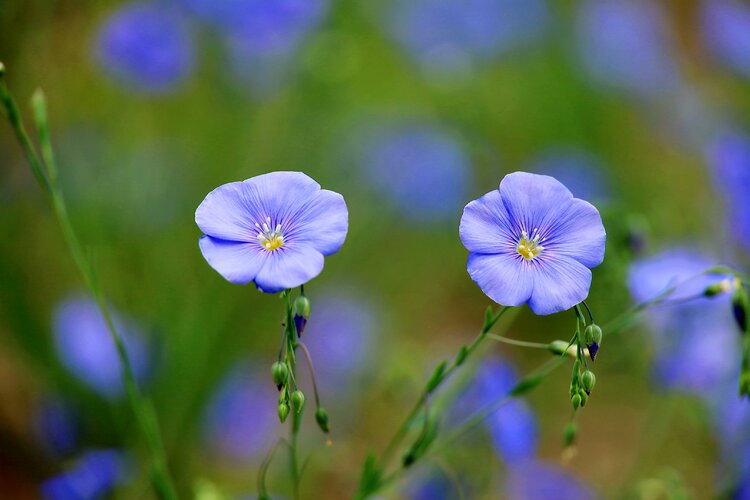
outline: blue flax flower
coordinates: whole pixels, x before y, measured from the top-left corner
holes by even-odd
[[[544,500],[548,499],[563,500],[590,500],[596,497],[593,492],[577,478],[559,467],[536,460],[530,460],[509,468],[504,497],[510,500]]]
[[[679,72],[672,56],[672,40],[658,3],[644,0],[587,0],[580,5],[577,22],[578,47],[585,71],[594,82],[610,89],[621,90],[643,96],[651,96],[674,90],[679,82]]]
[[[278,396],[265,370],[261,373],[254,370],[250,363],[244,362],[234,367],[220,382],[206,412],[203,427],[204,437],[212,451],[222,457],[238,461],[245,461],[260,457],[267,452],[273,441],[278,424],[277,410],[275,402]]]
[[[53,326],[55,347],[62,364],[83,383],[102,396],[112,399],[121,396],[124,390],[118,355],[106,324],[95,301],[85,296],[76,296],[65,301],[57,308],[53,320]],[[143,381],[147,376],[150,365],[150,355],[148,346],[139,328],[131,321],[120,317],[116,312],[112,312],[114,324],[124,341],[136,379]]]
[[[750,77],[750,16],[750,7],[747,3],[736,0],[706,0],[702,1],[701,16],[703,35],[708,48],[719,61],[738,73],[746,77]]]
[[[101,450],[90,451],[83,455],[72,469],[44,481],[41,485],[42,497],[46,500],[91,500],[103,498],[118,485],[124,483],[129,477],[129,466],[127,460],[119,451],[105,449]]]
[[[471,277],[491,299],[502,305],[517,306],[527,303],[536,314],[546,315],[565,310],[584,300],[588,294],[592,276],[590,269],[599,265],[604,259],[606,235],[599,212],[588,202],[575,198],[565,186],[552,177],[521,172],[515,172],[504,177],[498,189],[471,202],[465,207],[459,229],[461,240],[470,253],[467,268]]]
[[[709,299],[704,297],[703,293],[707,286],[721,282],[726,283],[728,292],[731,288],[731,283],[726,276],[703,273],[712,266],[713,261],[689,249],[670,249],[658,255],[634,262],[629,272],[628,283],[635,301],[642,302],[662,296],[666,291],[673,290],[665,299],[665,303],[661,308],[649,310],[648,317],[654,332],[655,356],[654,376],[657,382],[668,389],[685,391],[701,396],[708,396],[719,386],[736,378],[740,352],[734,324],[729,311],[729,293]]]
[[[727,131],[714,140],[709,150],[709,160],[716,183],[723,196],[725,207],[729,214],[729,224],[731,228],[731,235],[741,244],[750,250],[750,185],[750,137],[737,131]]]
[[[458,141],[449,134],[436,127],[420,124],[416,125],[397,125],[382,132],[372,139],[364,150],[361,160],[370,184],[400,210],[401,214],[417,222],[445,219],[461,207],[462,201],[471,181],[471,169],[470,160]]]
[[[109,74],[119,83],[126,87],[130,87],[149,93],[162,93],[172,89],[189,75],[193,67],[194,54],[189,31],[185,22],[176,11],[163,4],[153,3],[134,3],[125,6],[114,12],[103,24],[98,37],[97,55],[100,63]]]
[[[271,172],[242,181],[225,184],[210,192],[196,210],[195,219],[198,226],[206,234],[199,239],[199,246],[207,262],[227,280],[236,284],[246,284],[252,281],[261,291],[274,293],[301,285],[318,275],[324,267],[324,257],[336,253],[344,243],[348,228],[348,212],[343,197],[338,193],[321,189],[320,185],[305,174],[297,172]]]

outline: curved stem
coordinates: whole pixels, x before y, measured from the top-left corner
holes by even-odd
[[[493,334],[488,334],[486,338],[493,340],[511,345],[523,347],[539,349],[548,350],[548,344],[533,342],[524,341],[510,338],[499,335]]]
[[[308,349],[304,343],[298,341],[298,345],[304,353],[306,359],[309,371],[315,399],[316,407],[320,406],[319,392],[318,391],[312,359]]]

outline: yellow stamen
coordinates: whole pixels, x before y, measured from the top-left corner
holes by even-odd
[[[536,229],[532,233],[532,237],[530,238],[526,230],[522,231],[520,240],[516,249],[521,256],[528,261],[530,261],[539,256],[544,249],[544,247],[538,243],[540,236]]]
[[[271,228],[271,221],[270,217],[267,217],[265,222],[261,225],[256,222],[255,225],[259,230],[257,237],[258,237],[259,242],[264,249],[270,252],[282,247],[284,244],[284,238],[281,229],[281,224],[277,224],[273,230]]]

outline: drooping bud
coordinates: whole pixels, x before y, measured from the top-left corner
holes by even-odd
[[[587,370],[582,373],[581,378],[581,383],[586,393],[589,395],[595,384],[596,380],[594,373],[589,370]]]
[[[740,397],[746,397],[750,399],[750,373],[741,373],[739,381],[739,393]]]
[[[305,295],[301,295],[296,298],[295,305],[294,321],[298,336],[301,336],[306,326],[310,313],[310,308],[311,308],[309,299]]]
[[[575,345],[563,340],[555,340],[547,345],[547,349],[554,354],[559,355],[565,354],[574,359],[576,358]]]
[[[303,408],[305,400],[304,394],[298,389],[292,392],[291,398],[292,406],[297,413],[301,412]]]
[[[563,442],[565,447],[568,447],[574,444],[576,438],[577,432],[577,427],[574,421],[570,420],[566,425],[563,431]]]
[[[585,328],[584,333],[584,341],[589,351],[590,356],[593,361],[595,358],[602,340],[602,331],[600,327],[595,324],[591,324]]]
[[[272,375],[274,383],[279,391],[286,382],[288,375],[288,369],[286,364],[279,361],[272,364]]]
[[[317,407],[315,414],[315,418],[318,425],[321,430],[325,433],[329,433],[330,431],[329,423],[329,419],[328,415],[326,411],[323,407]]]
[[[709,297],[713,297],[720,294],[725,293],[729,293],[732,289],[733,286],[731,280],[727,278],[706,287],[704,291],[704,296]]]
[[[737,285],[732,297],[732,308],[735,319],[742,332],[747,334],[748,330],[748,318],[750,307],[747,292],[741,282],[737,279]]]
[[[572,396],[571,401],[574,410],[577,410],[582,404],[582,400],[581,395],[577,393]]]
[[[288,415],[290,410],[288,405],[284,402],[280,402],[278,406],[278,413],[279,419],[281,423],[284,423]]]
[[[580,406],[584,408],[586,404],[588,399],[588,395],[585,390],[581,389],[580,389],[578,393],[578,395],[581,399]]]

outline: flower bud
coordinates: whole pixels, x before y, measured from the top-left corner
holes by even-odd
[[[272,375],[274,383],[277,387],[278,390],[280,390],[286,382],[288,375],[288,369],[285,363],[278,361],[272,364]]]
[[[576,359],[575,344],[571,345],[569,342],[561,340],[555,340],[547,345],[547,349],[554,354],[559,355],[565,354],[572,358]]]
[[[306,326],[309,316],[311,307],[309,299],[303,295],[297,297],[295,304],[295,308],[294,321],[298,336],[301,336]]]
[[[584,339],[586,344],[589,345],[593,343],[600,344],[602,340],[602,331],[600,327],[595,324],[591,324],[585,328],[584,333]]]
[[[566,425],[563,431],[563,436],[564,446],[568,447],[574,444],[577,433],[577,427],[574,421],[570,420]]]
[[[581,395],[577,393],[572,396],[571,400],[574,410],[577,410],[582,404],[582,400]]]
[[[292,406],[297,413],[301,412],[304,405],[305,399],[304,395],[301,391],[297,389],[292,393],[291,398]]]
[[[580,396],[581,400],[580,406],[584,408],[586,404],[588,399],[588,395],[585,390],[581,389],[580,388],[578,395]]]
[[[321,430],[325,433],[329,433],[330,431],[329,422],[329,418],[327,413],[325,409],[321,407],[317,407],[315,414],[315,418],[318,425]]]
[[[740,375],[739,382],[739,393],[740,397],[746,397],[750,399],[750,373],[744,372]]]
[[[732,308],[735,319],[742,332],[747,334],[748,330],[748,311],[750,308],[747,292],[742,284],[739,282],[732,296]]]
[[[281,423],[284,423],[289,413],[289,406],[284,402],[280,402],[278,406],[278,416]]]
[[[589,395],[595,384],[596,380],[594,373],[589,370],[587,370],[582,373],[581,378],[581,383],[586,393]]]

